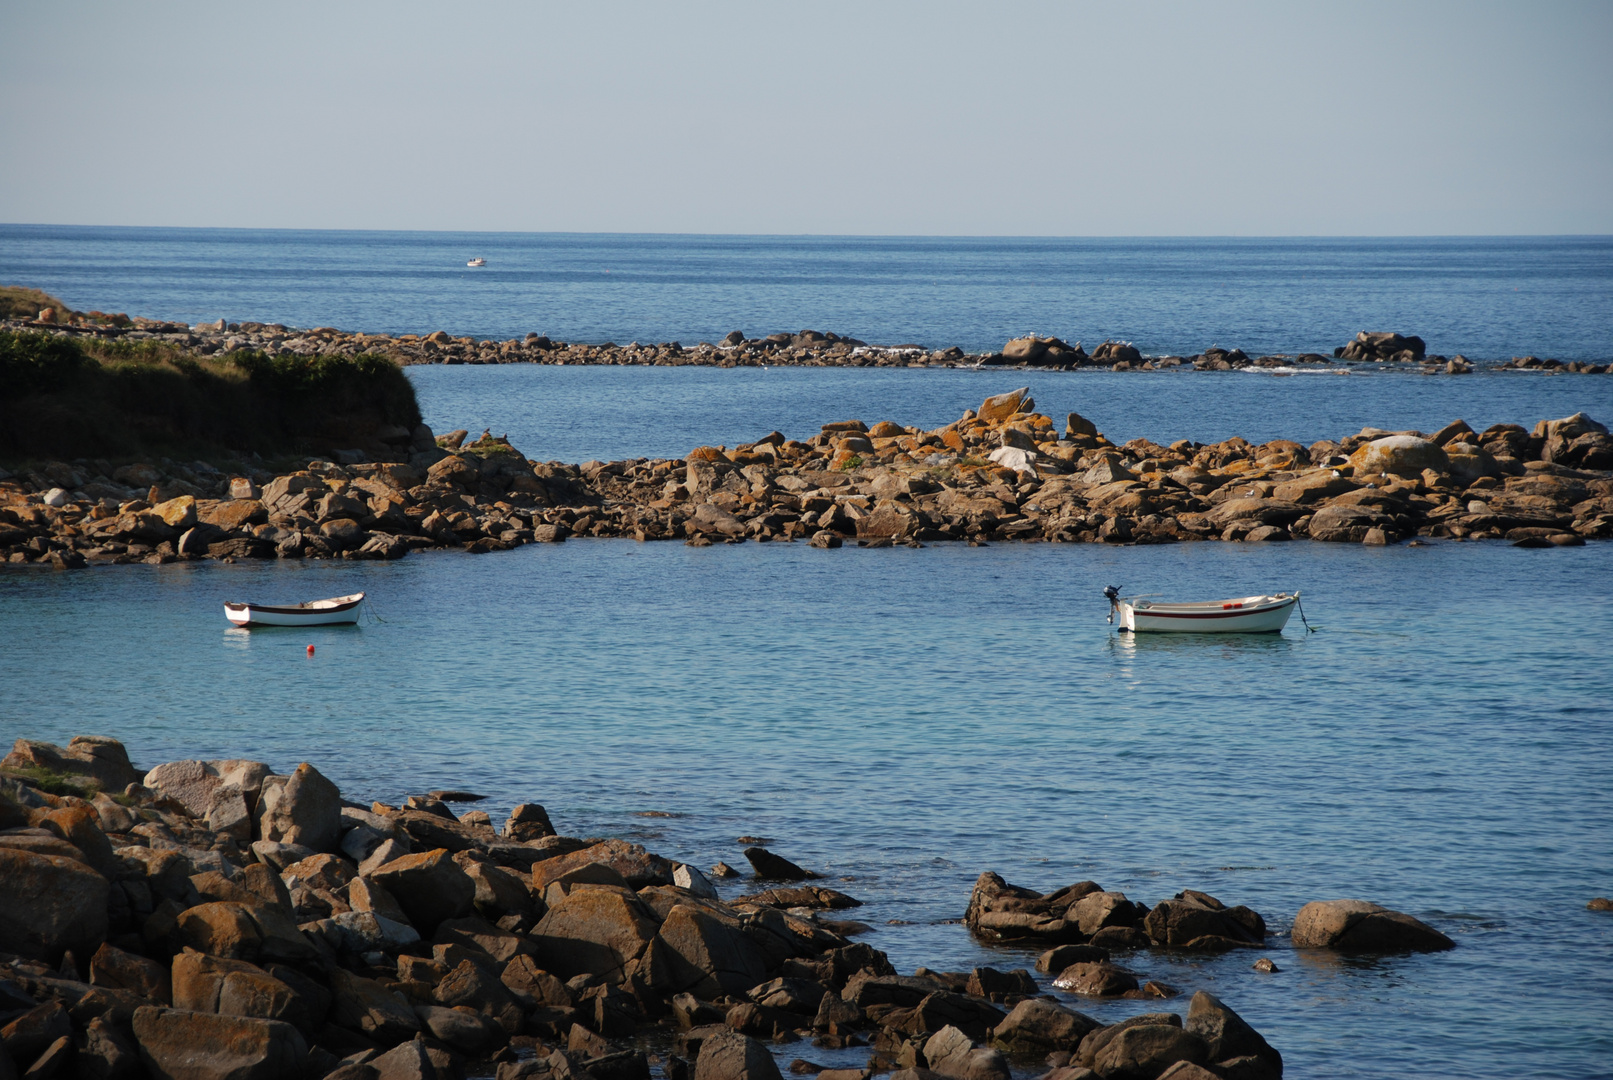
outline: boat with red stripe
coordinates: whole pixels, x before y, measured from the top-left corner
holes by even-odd
[[[1299,602],[1299,591],[1199,602],[1166,602],[1139,596],[1121,597],[1118,587],[1110,586],[1104,593],[1111,603],[1110,622],[1118,615],[1120,629],[1132,632],[1238,633],[1276,633],[1282,630]]]

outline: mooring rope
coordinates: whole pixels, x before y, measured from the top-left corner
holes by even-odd
[[[1303,609],[1302,603],[1296,594],[1296,606],[1301,617],[1302,623],[1305,627],[1308,633],[1312,633],[1317,632],[1317,628],[1311,627],[1306,619]]]

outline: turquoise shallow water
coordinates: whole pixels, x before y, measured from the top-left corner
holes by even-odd
[[[1309,899],[1360,896],[1416,913],[1458,939],[1458,950],[1435,956],[1330,963],[1270,943],[1281,974],[1251,972],[1253,953],[1184,961],[1139,953],[1135,969],[1184,989],[1218,992],[1284,1051],[1292,1077],[1603,1075],[1613,1042],[1604,1019],[1613,991],[1613,919],[1584,910],[1587,899],[1613,891],[1613,706],[1606,647],[1613,624],[1606,545],[1536,551],[1473,543],[1375,549],[1306,544],[1119,549],[1040,545],[818,552],[800,544],[711,547],[577,540],[497,555],[427,554],[391,564],[182,565],[0,574],[0,738],[118,734],[144,766],[179,756],[249,755],[285,768],[310,759],[359,799],[455,785],[486,792],[495,818],[519,800],[541,800],[565,832],[626,835],[699,865],[739,860],[738,835],[760,835],[870,904],[857,912],[901,968],[1029,964],[1031,954],[982,948],[954,923],[981,869],[1042,888],[1090,877],[1150,904],[1189,886],[1256,907],[1281,932]],[[1317,633],[1257,638],[1124,640],[1105,626],[1102,584],[1149,592],[1216,596],[1300,586]],[[246,632],[225,626],[221,601],[334,595],[364,588],[384,621],[346,629]],[[1120,1003],[1082,1006],[1102,1019],[1140,1010]]]

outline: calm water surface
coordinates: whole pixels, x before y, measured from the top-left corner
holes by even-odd
[[[1192,239],[790,237],[108,228],[0,225],[0,281],[43,287],[73,306],[197,322],[221,317],[359,330],[509,337],[536,331],[570,341],[714,341],[735,328],[754,335],[812,327],[883,344],[911,343],[983,351],[1030,331],[1092,345],[1108,338],[1131,340],[1146,353],[1192,354],[1214,344],[1259,353],[1330,350],[1364,329],[1422,334],[1434,352],[1491,361],[1526,354],[1585,360],[1613,359],[1613,237]],[[466,268],[471,256],[486,257],[486,268]]]
[[[1237,435],[1256,442],[1285,437],[1305,444],[1355,433],[1365,426],[1433,431],[1460,417],[1479,431],[1495,423],[1533,424],[1582,411],[1613,425],[1613,377],[1491,372],[1455,377],[1374,371],[1341,375],[1278,376],[1249,372],[1071,372],[810,368],[660,368],[531,365],[431,366],[406,368],[427,419],[438,433],[460,428],[506,434],[530,458],[576,462],[642,457],[680,457],[696,446],[752,442],[774,429],[802,440],[818,433],[821,424],[836,419],[890,420],[931,429],[952,422],[989,395],[1029,383],[1039,409],[1062,423],[1066,412],[1080,412],[1117,443],[1142,436],[1165,444],[1184,438],[1207,443]]]
[[[1090,877],[1150,904],[1192,886],[1263,912],[1280,974],[1250,971],[1255,952],[1189,960],[1139,953],[1129,965],[1186,991],[1212,988],[1282,1049],[1292,1077],[1607,1077],[1613,1054],[1613,917],[1584,910],[1590,897],[1613,893],[1612,546],[1530,551],[1477,543],[1379,549],[1302,543],[1121,548],[1037,545],[818,552],[799,543],[711,547],[577,540],[490,556],[418,555],[394,564],[138,565],[62,574],[0,566],[0,740],[116,734],[143,766],[184,756],[255,756],[283,770],[309,759],[361,800],[452,786],[482,790],[496,819],[519,801],[542,801],[566,833],[629,836],[698,865],[740,861],[739,835],[755,834],[869,903],[857,913],[901,968],[1029,965],[1030,953],[977,946],[955,920],[982,869],[1043,889]],[[1363,327],[1421,332],[1434,350],[1489,361],[1523,353],[1596,361],[1613,357],[1613,240],[966,240],[273,232],[0,226],[0,280],[43,286],[74,305],[188,320],[224,317],[359,329],[656,341],[814,326],[881,342],[988,348],[1030,330],[1087,341],[1127,337],[1149,352],[1329,350]],[[1353,375],[432,367],[409,371],[433,428],[492,428],[541,460],[676,456],[699,444],[748,442],[773,429],[802,438],[832,418],[944,425],[989,394],[1029,381],[1042,411],[1084,413],[1113,439],[1336,438],[1367,426],[1432,430],[1459,416],[1478,428],[1585,412],[1613,420],[1613,377],[1491,373],[1443,379],[1378,371]],[[1301,587],[1318,633],[1261,638],[1123,640],[1103,625],[1102,585],[1205,597]],[[1293,953],[1285,938],[1295,910],[1311,899],[1360,896],[1418,914],[1460,942],[1448,954],[1344,962]],[[225,599],[298,600],[362,590],[381,619],[356,628],[250,633],[226,628]],[[1150,1006],[1078,1004],[1107,1022]]]
[[[1613,920],[1584,909],[1613,882],[1609,548],[1531,551],[1475,543],[1377,549],[1304,544],[1120,549],[1038,545],[819,552],[798,543],[712,547],[588,540],[491,556],[423,555],[392,564],[182,565],[0,574],[1,737],[116,733],[143,766],[182,756],[258,756],[283,770],[310,759],[361,800],[452,785],[486,792],[495,819],[518,801],[541,800],[567,833],[625,835],[702,866],[739,859],[738,835],[756,834],[870,904],[856,913],[901,968],[1029,964],[1029,952],[984,949],[953,923],[983,868],[1044,889],[1088,877],[1151,904],[1189,886],[1256,907],[1279,932],[1268,949],[1282,973],[1251,972],[1252,953],[1190,960],[1140,954],[1127,962],[1149,977],[1222,995],[1284,1052],[1291,1077],[1605,1076],[1613,982]],[[1103,624],[1102,584],[1150,592],[1219,595],[1301,586],[1316,632],[1259,638],[1123,640]],[[1358,895],[1415,913],[1458,939],[1458,950],[1433,956],[1343,962],[1292,953],[1283,934],[1303,902]],[[250,633],[226,628],[218,604],[233,597],[300,598],[368,590],[382,620],[350,629]],[[1080,1005],[1106,1021],[1146,1008],[1137,1002]]]

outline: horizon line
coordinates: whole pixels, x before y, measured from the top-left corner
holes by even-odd
[[[382,234],[386,233],[499,236],[634,237],[768,239],[947,240],[1251,240],[1404,240],[1613,239],[1613,233],[1362,233],[1098,233],[1086,234],[1028,233],[948,233],[720,232],[600,230],[511,230],[428,228],[358,228],[348,227],[94,224],[34,222],[0,222],[0,229],[68,229],[235,232],[332,233]]]

